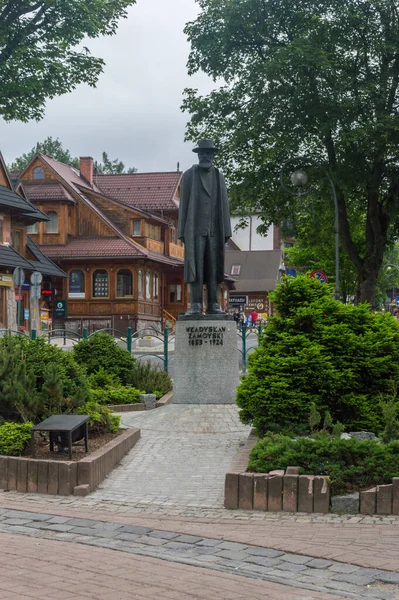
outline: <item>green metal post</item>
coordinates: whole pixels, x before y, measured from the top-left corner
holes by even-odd
[[[243,324],[242,329],[242,353],[243,369],[243,373],[246,373],[247,369],[247,343],[246,345],[247,340],[246,336],[247,330],[247,326]]]
[[[168,328],[164,328],[164,371],[167,372],[168,372],[168,342],[169,332]]]
[[[131,354],[132,350],[132,329],[133,328],[129,327],[127,329],[127,349],[130,354]]]
[[[83,331],[83,339],[87,340],[88,338],[88,332],[87,328],[84,328]]]
[[[262,327],[260,324],[258,327],[258,337],[260,337],[262,333]]]
[[[36,340],[37,338],[37,333],[36,329],[32,329],[31,332],[31,338],[32,340]]]

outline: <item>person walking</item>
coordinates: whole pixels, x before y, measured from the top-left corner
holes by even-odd
[[[254,328],[257,324],[258,316],[258,314],[254,309],[251,313],[251,324]]]

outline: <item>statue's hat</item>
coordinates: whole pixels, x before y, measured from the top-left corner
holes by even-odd
[[[213,142],[214,141],[206,139],[202,139],[204,140],[200,140],[197,147],[193,149],[193,152],[197,153],[203,150],[212,150],[216,153],[217,152],[219,152],[219,148],[215,147]]]

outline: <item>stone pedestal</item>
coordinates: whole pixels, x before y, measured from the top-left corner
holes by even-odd
[[[233,320],[227,319],[224,315],[220,318],[211,316],[187,319],[187,317],[178,320],[176,324],[173,403],[182,404],[234,404],[236,400],[236,389],[239,383],[239,359],[237,347],[237,327]]]

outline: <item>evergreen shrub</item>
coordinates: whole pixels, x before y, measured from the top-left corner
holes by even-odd
[[[31,439],[31,430],[34,423],[28,422],[22,424],[11,422],[4,422],[0,427],[0,455],[20,456],[23,453]]]
[[[143,362],[136,361],[135,365],[130,374],[129,379],[129,383],[137,389],[144,390],[142,393],[155,394],[158,400],[167,393],[172,390],[172,381],[169,375],[158,365],[153,365],[149,362],[151,361]]]
[[[74,346],[73,352],[74,358],[78,364],[84,367],[89,375],[97,372],[102,369],[109,374],[116,376],[122,384],[128,383],[129,376],[136,363],[136,361],[126,349],[120,347],[112,336],[103,332],[98,332],[91,336],[86,340],[82,340]]]
[[[89,401],[79,408],[78,414],[90,416],[89,427],[89,433],[96,435],[107,433],[117,433],[120,427],[121,417],[114,414],[112,412],[109,408],[94,401]]]
[[[329,476],[331,483],[332,494],[337,495],[368,488],[378,484],[391,484],[393,477],[399,477],[399,441],[394,441],[386,444],[376,441],[360,441],[355,438],[347,439],[333,439],[329,436],[316,434],[311,438],[302,437],[295,440],[283,435],[268,434],[255,445],[250,454],[249,471],[266,473],[275,469],[284,469],[290,466],[299,466],[301,474]]]
[[[56,347],[45,343],[43,339],[31,340],[21,336],[13,336],[9,335],[0,340],[0,417],[9,420],[38,422],[55,413],[72,412],[89,398],[85,372],[75,361],[71,353],[67,353]]]
[[[302,429],[308,422],[312,406],[324,416],[328,410],[333,421],[342,423],[348,431],[368,430],[378,434],[384,426],[381,405],[381,398],[391,393],[393,383],[399,382],[399,323],[388,314],[372,314],[368,305],[345,305],[332,298],[333,291],[331,287],[312,278],[301,276],[295,278],[285,278],[272,297],[279,315],[271,318],[263,333],[259,346],[249,357],[248,375],[244,376],[238,389],[237,398],[242,423],[252,423],[260,436],[271,430],[292,428],[294,432]]]

